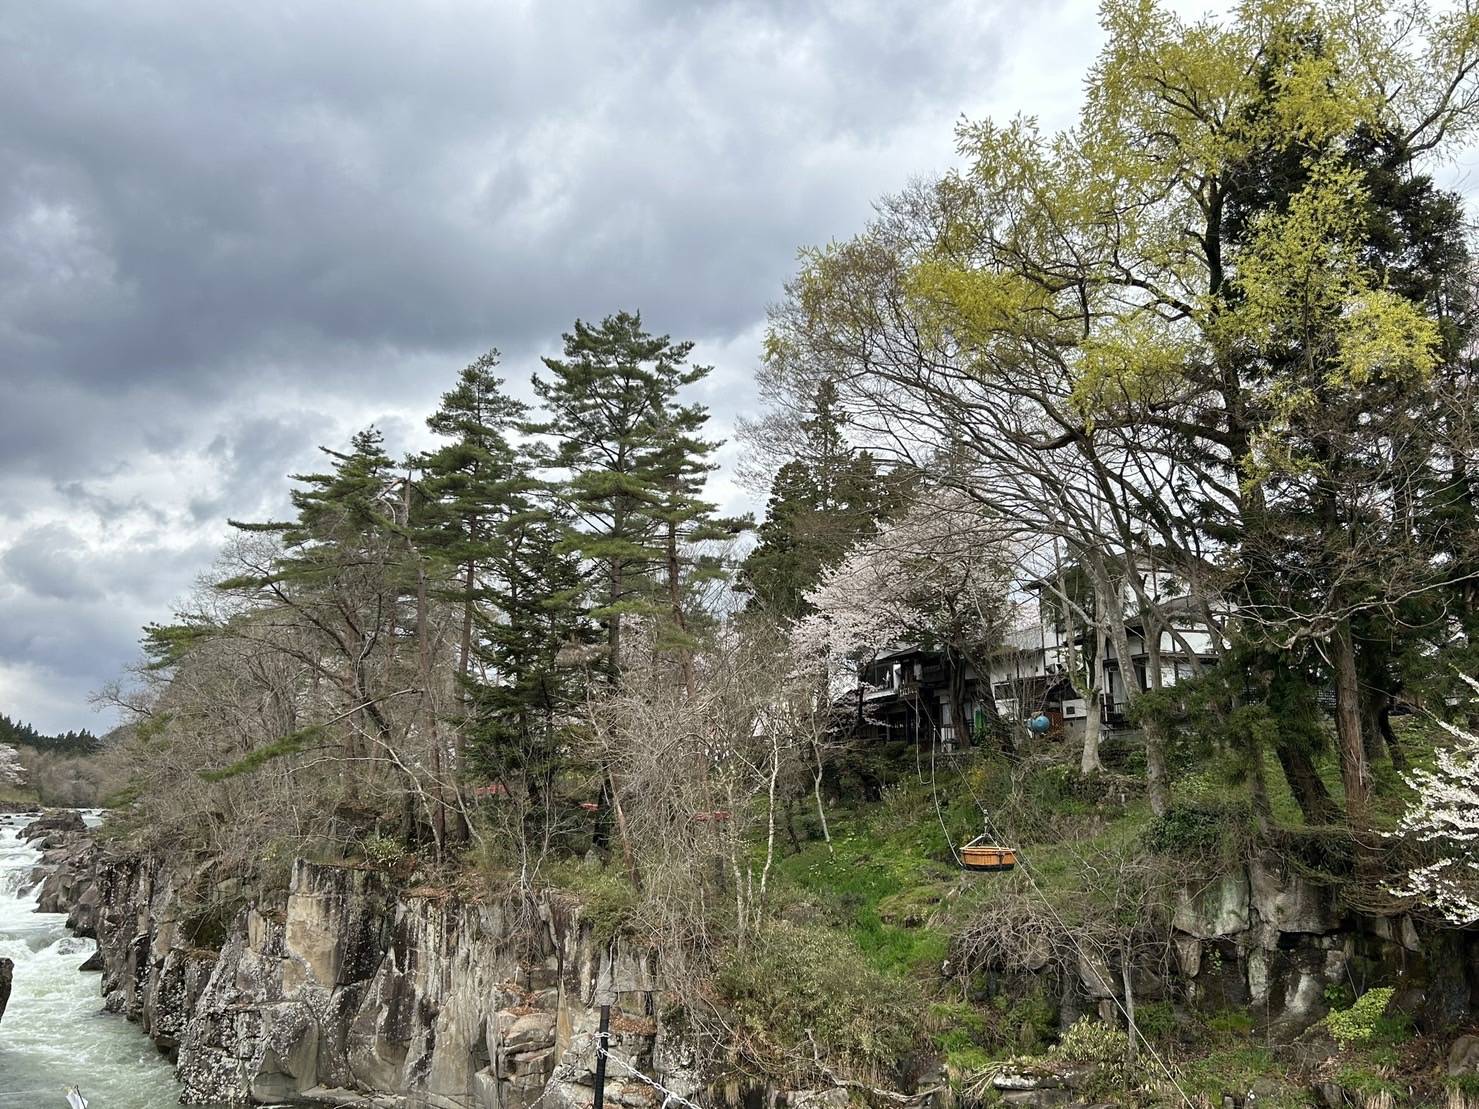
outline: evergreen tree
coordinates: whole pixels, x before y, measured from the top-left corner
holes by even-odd
[[[547,803],[560,754],[584,704],[590,647],[597,633],[585,609],[586,580],[577,556],[564,548],[569,524],[552,498],[521,491],[504,502],[481,603],[476,608],[478,625],[475,650],[477,672],[470,684],[472,699],[470,760],[482,775],[504,783],[521,773],[532,801]]]
[[[290,493],[297,515],[294,521],[258,523],[230,522],[238,531],[275,534],[282,546],[270,563],[217,584],[217,590],[237,596],[251,613],[276,609],[301,629],[309,644],[284,647],[340,691],[348,714],[368,721],[370,733],[382,744],[395,744],[397,729],[384,709],[382,682],[406,623],[405,601],[414,594],[415,570],[408,567],[404,528],[404,485],[375,428],[355,433],[348,453],[321,448],[334,462],[328,472],[291,475],[301,486]],[[346,753],[352,757],[362,754],[353,728],[346,733]]]
[[[540,460],[559,474],[560,495],[571,516],[563,548],[600,567],[591,613],[605,628],[608,671],[620,673],[623,617],[675,614],[680,610],[678,548],[685,537],[698,536],[712,509],[696,495],[704,474],[713,468],[706,458],[716,446],[699,437],[708,413],[701,407],[680,405],[679,391],[705,377],[711,368],[687,364],[692,344],[646,333],[639,314],[620,312],[593,326],[577,320],[573,332],[564,335],[563,358],[544,358],[550,376],[534,378],[534,389],[546,408],[546,419],[527,425],[530,432],[554,440]],[[663,566],[669,569],[668,604],[659,602],[656,573]]]
[[[845,420],[838,404],[836,385],[828,379],[819,387],[810,417],[801,424],[805,440],[800,456],[779,467],[773,480],[764,523],[758,527],[759,543],[744,560],[739,588],[751,594],[750,606],[786,619],[794,619],[811,611],[805,597],[820,581],[824,571],[836,565],[859,540],[868,537],[902,501],[900,483],[881,471],[871,453],[853,450],[843,435]]]
[[[503,392],[504,381],[495,374],[500,355],[493,349],[462,370],[455,388],[443,395],[440,406],[427,422],[430,429],[448,442],[417,460],[427,503],[420,530],[431,550],[456,569],[453,595],[461,609],[458,661],[458,675],[467,678],[473,654],[473,630],[478,606],[490,596],[483,577],[503,545],[502,524],[510,514],[521,510],[524,494],[535,484],[526,461],[509,441],[509,435],[527,415],[527,406]]]
[[[70,756],[83,756],[95,753],[102,747],[99,738],[85,729],[54,734],[42,733],[32,725],[14,720],[0,713],[0,745],[23,746]]]

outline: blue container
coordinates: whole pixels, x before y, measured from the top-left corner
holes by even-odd
[[[1039,714],[1030,719],[1027,724],[1028,729],[1035,734],[1042,734],[1048,731],[1051,725],[1051,720],[1046,714]]]

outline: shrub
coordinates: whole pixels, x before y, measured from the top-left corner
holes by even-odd
[[[1176,1031],[1178,1022],[1173,1006],[1167,1002],[1144,1002],[1136,1008],[1136,1024],[1141,1034],[1146,1038],[1153,1041],[1164,1041]]]
[[[1130,1058],[1128,1034],[1122,1030],[1086,1016],[1068,1028],[1058,1043],[1041,1055],[1013,1058],[993,1067],[992,1071],[1039,1073],[1057,1071],[1063,1063],[1092,1066],[1092,1073],[1081,1092],[1092,1099],[1102,1097],[1120,1103],[1127,1094],[1147,1092],[1159,1097],[1162,1076],[1151,1067],[1144,1057]]]
[[[883,1074],[893,1074],[921,1040],[921,1008],[909,981],[883,974],[868,965],[856,943],[838,930],[778,922],[732,954],[715,979],[720,993],[731,1006],[737,1027],[762,1042],[811,1057],[808,1035],[837,1062]]]
[[[1107,1065],[1122,1065],[1127,1058],[1129,1042],[1127,1032],[1087,1017],[1082,1018],[1067,1029],[1059,1043],[1048,1052],[1048,1056],[1061,1061]]]
[[[590,925],[594,942],[603,943],[630,929],[638,898],[636,891],[624,877],[603,869],[586,865],[579,860],[568,859],[546,864],[543,874],[551,886],[568,892],[581,908],[581,918]]]
[[[1370,1043],[1377,1036],[1383,1015],[1395,991],[1393,987],[1383,987],[1369,990],[1347,1009],[1333,1011],[1326,1016],[1325,1023],[1332,1036],[1343,1048]]]
[[[406,852],[404,844],[394,838],[375,833],[364,838],[360,845],[366,859],[375,865],[384,868],[391,868],[403,858]]]
[[[1220,857],[1238,843],[1238,837],[1230,833],[1246,826],[1248,813],[1244,807],[1205,803],[1201,804],[1176,804],[1154,819],[1144,833],[1143,842],[1148,849],[1158,854],[1204,859],[1209,856]]]

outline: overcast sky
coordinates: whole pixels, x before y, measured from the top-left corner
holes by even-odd
[[[858,231],[876,197],[952,165],[956,119],[1027,111],[1059,126],[1077,110],[1082,74],[1101,42],[1091,0],[802,3],[432,0],[423,3],[99,2],[0,0],[0,638],[0,710],[48,729],[105,727],[85,699],[135,657],[140,624],[162,618],[210,562],[231,517],[260,519],[282,511],[288,472],[312,465],[315,444],[341,445],[353,429],[375,422],[396,453],[422,445],[421,421],[464,363],[494,345],[519,383],[573,320],[636,307],[652,329],[698,341],[697,359],[717,366],[706,393],[722,435],[748,406],[764,312],[793,268],[796,248]],[[716,494],[733,505],[741,494],[723,478]]]

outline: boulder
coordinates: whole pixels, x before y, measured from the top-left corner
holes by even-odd
[[[1172,925],[1179,931],[1203,940],[1224,937],[1245,931],[1251,926],[1249,884],[1245,875],[1239,873],[1226,875],[1198,889],[1184,889],[1179,892]]]
[[[0,1019],[2,1019],[12,990],[13,972],[14,963],[10,958],[0,958]]]
[[[22,834],[23,838],[29,841],[42,836],[48,836],[54,833],[79,833],[87,831],[81,813],[74,809],[47,810],[37,819],[29,823]]]
[[[1471,1076],[1479,1075],[1479,1035],[1464,1035],[1457,1038],[1451,1046],[1446,1059],[1446,1072],[1451,1077]]]
[[[1324,934],[1336,930],[1341,924],[1340,914],[1334,904],[1333,891],[1328,887],[1320,886],[1290,871],[1276,862],[1266,864],[1262,861],[1254,861],[1249,868],[1249,883],[1252,907],[1262,922],[1281,933],[1307,933]]]

